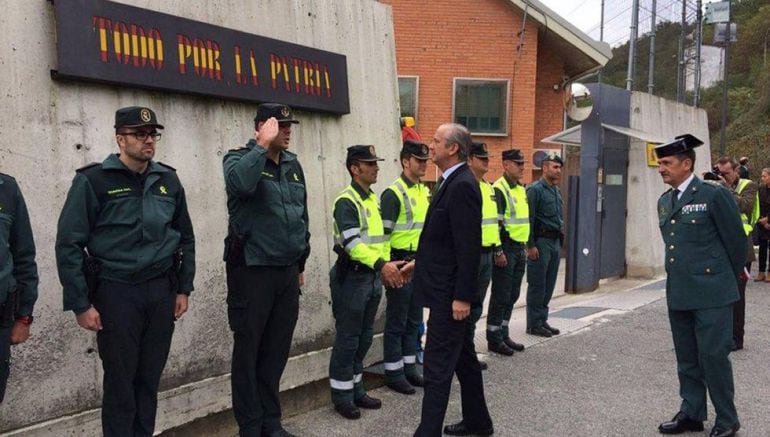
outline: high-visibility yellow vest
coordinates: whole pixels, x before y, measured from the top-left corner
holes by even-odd
[[[389,240],[391,249],[417,251],[419,238],[422,230],[429,205],[429,190],[423,183],[417,183],[409,187],[400,176],[388,189],[392,190],[400,200],[400,205],[399,214],[395,223]]]
[[[758,192],[755,196],[751,217],[748,217],[745,213],[741,213],[741,218],[746,235],[749,235],[752,231],[754,226],[759,218],[759,205]],[[746,179],[739,179],[738,185],[736,191],[739,194],[747,187],[752,180]]]
[[[373,269],[375,264],[380,258],[388,261],[390,257],[387,242],[376,196],[370,195],[364,200],[352,186],[348,187],[340,193],[335,200],[335,204],[342,199],[347,199],[353,202],[357,209],[359,217],[359,228],[353,228],[340,232],[335,221],[334,230],[335,243],[340,246],[349,254],[352,260],[359,262]],[[343,241],[353,238],[345,245]]]
[[[496,203],[494,189],[491,184],[483,180],[479,182],[482,200],[482,233],[481,238],[483,247],[500,246],[501,243],[499,234],[497,204]]]
[[[506,178],[503,176],[494,183],[494,187],[499,189],[503,194],[506,206],[504,214],[500,217],[509,236],[514,241],[524,243],[528,241],[530,230],[529,210],[525,188],[519,184],[513,187],[510,186]]]

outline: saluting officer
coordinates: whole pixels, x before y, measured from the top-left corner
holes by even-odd
[[[677,137],[675,141],[656,147],[660,174],[664,182],[672,187],[661,196],[658,202],[659,225],[665,246],[666,290],[669,317],[676,356],[682,401],[680,410],[672,420],[659,424],[659,432],[666,434],[676,434],[688,431],[702,431],[707,414],[706,390],[710,394],[717,416],[710,436],[715,437],[734,436],[740,427],[734,403],[733,375],[729,356],[732,340],[732,304],[738,300],[737,277],[743,268],[746,256],[747,239],[743,231],[737,206],[729,191],[718,184],[704,183],[693,174],[695,159],[695,148],[703,143],[690,134]]]
[[[548,324],[548,307],[555,287],[560,259],[560,251],[563,235],[562,197],[558,186],[561,176],[563,162],[560,156],[552,153],[544,158],[541,165],[542,177],[526,189],[530,216],[530,233],[527,245],[527,253],[528,257],[527,270],[528,291],[527,298],[527,333],[544,337],[556,336],[561,332]]]
[[[485,180],[484,176],[488,171],[490,157],[486,143],[472,141],[469,153],[468,163],[469,167],[479,184],[482,202],[481,207],[482,218],[481,227],[481,254],[477,282],[479,297],[479,302],[472,305],[468,322],[466,326],[470,344],[474,344],[476,325],[483,312],[483,305],[491,279],[493,260],[493,255],[499,251],[501,244],[498,229],[498,214],[497,203],[493,186]],[[500,348],[492,351],[506,355],[514,354],[503,344]],[[487,368],[486,363],[480,363],[482,369]]]
[[[299,311],[299,298],[305,264],[310,252],[306,184],[303,170],[296,155],[288,150],[292,125],[298,123],[287,104],[265,103],[258,106],[254,121],[255,138],[248,141],[244,147],[229,151],[222,160],[229,218],[228,235],[225,242],[225,256],[228,294],[227,299],[229,324],[233,334],[232,372],[231,376],[233,409],[241,436],[291,436],[282,428],[279,395],[279,382],[287,362]]]
[[[401,288],[405,284],[398,267],[405,261],[389,261],[389,249],[376,195],[369,188],[376,182],[379,169],[377,162],[383,160],[376,156],[374,145],[354,145],[347,149],[346,167],[352,178],[351,184],[342,191],[335,200],[333,210],[335,243],[334,250],[338,255],[337,262],[330,272],[330,283],[336,332],[329,368],[332,401],[337,412],[347,419],[359,419],[360,409],[377,409],[381,407],[381,401],[367,395],[363,382],[363,361],[372,343],[374,321],[381,296],[383,283],[389,288]]]
[[[403,172],[381,195],[381,208],[384,233],[389,239],[391,260],[414,260],[418,246],[418,242],[429,204],[429,188],[421,182],[427,170],[428,150],[427,145],[418,141],[406,140],[400,153],[400,159]],[[387,305],[383,344],[385,376],[386,385],[397,392],[405,394],[415,394],[414,386],[422,387],[424,384],[422,376],[416,368],[416,351],[418,339],[418,326],[422,318],[422,307],[413,297],[413,286],[411,281],[400,288],[386,288]]]
[[[487,335],[488,349],[506,355],[512,355],[513,351],[524,351],[524,345],[513,341],[509,335],[509,323],[515,303],[518,299],[527,261],[526,245],[529,238],[530,222],[526,190],[520,181],[525,163],[524,157],[519,149],[503,150],[502,159],[504,174],[494,184],[495,192],[500,220],[499,233],[503,245],[495,255],[495,263],[492,270],[492,286],[487,321]],[[502,348],[501,344],[508,348]]]
[[[183,188],[174,168],[153,160],[162,127],[151,109],[144,107],[128,107],[117,110],[115,117],[116,138],[120,153],[110,155],[101,163],[95,163],[77,170],[59,219],[56,246],[57,267],[63,288],[64,310],[74,312],[80,327],[97,332],[97,343],[104,371],[102,414],[103,433],[107,436],[151,436],[154,429],[159,381],[168,356],[175,321],[188,309],[188,295],[192,291],[195,268],[194,237]]]
[[[3,401],[10,368],[10,346],[25,342],[30,337],[30,326],[33,320],[33,309],[37,298],[38,286],[38,276],[35,258],[35,247],[27,209],[23,196],[15,179],[8,175],[0,173],[0,255],[3,261],[0,265],[0,404]]]

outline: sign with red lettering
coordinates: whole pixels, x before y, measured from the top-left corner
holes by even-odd
[[[58,65],[51,75],[57,79],[74,79],[253,102],[279,102],[301,109],[342,114],[350,113],[346,59],[344,55],[316,49],[113,2],[98,0],[69,0],[54,2],[57,35]]]

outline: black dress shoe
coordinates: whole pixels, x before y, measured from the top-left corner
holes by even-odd
[[[375,398],[370,397],[368,394],[366,394],[359,398],[354,400],[354,404],[360,408],[369,409],[380,409],[382,404],[380,400]]]
[[[541,326],[542,327],[528,328],[527,329],[527,333],[531,335],[539,336],[544,337],[552,337],[552,335],[551,331]]]
[[[711,429],[710,437],[731,437],[735,436],[737,432],[740,428],[740,423],[736,423],[734,426],[727,428],[723,428],[715,426]]]
[[[345,403],[343,404],[335,404],[334,409],[342,416],[347,419],[353,420],[357,420],[361,417],[361,413],[358,407],[351,403]]]
[[[560,334],[560,330],[551,326],[546,322],[545,322],[543,326],[546,329],[551,332],[552,335],[558,335]]]
[[[511,356],[514,354],[514,350],[509,347],[503,342],[497,343],[488,343],[488,351],[493,352],[506,356]]]
[[[472,429],[467,427],[463,421],[455,424],[450,425],[446,425],[443,430],[444,434],[456,436],[488,436],[493,434],[495,432],[491,426],[485,429]]]
[[[524,344],[517,343],[514,341],[509,337],[508,337],[503,340],[503,341],[507,346],[517,352],[522,352],[525,348]]]
[[[658,428],[659,432],[663,434],[678,434],[690,431],[703,431],[704,429],[703,422],[690,419],[686,414],[680,411],[674,417],[671,421],[661,423]]]
[[[488,364],[484,361],[479,361],[479,364],[482,371],[484,371],[488,369]]]
[[[409,383],[410,384],[415,387],[424,387],[424,380],[423,376],[417,373],[413,374],[408,374],[407,373],[406,378]]]
[[[738,344],[733,343],[733,344],[731,347],[731,351],[735,352],[736,351],[741,350],[743,349],[743,345],[741,343],[740,345]]]
[[[402,379],[392,382],[385,383],[387,387],[399,393],[408,395],[415,394],[415,389],[410,383]]]

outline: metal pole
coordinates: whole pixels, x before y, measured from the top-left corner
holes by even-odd
[[[648,93],[653,95],[654,91],[654,80],[655,58],[655,46],[656,24],[656,0],[652,0],[651,17],[650,47],[649,54],[649,61],[648,84]]]
[[[635,67],[637,44],[639,9],[639,0],[633,0],[632,7],[632,22],[630,28],[629,50],[629,54],[627,76],[626,83],[627,81],[626,90],[632,90],[635,73]]]
[[[685,67],[684,56],[685,33],[686,21],[686,6],[687,0],[682,0],[682,6],[681,29],[678,49],[677,78],[677,102],[683,102],[684,100]]]
[[[701,71],[701,67],[702,31],[703,27],[702,18],[702,0],[696,0],[696,39],[695,43],[696,47],[695,52],[695,67],[694,86],[693,107],[699,107],[700,97]]]
[[[727,118],[728,102],[728,78],[729,56],[729,49],[731,42],[731,27],[732,9],[731,4],[732,0],[728,0],[728,5],[729,9],[728,16],[728,20],[726,32],[726,40],[724,53],[723,76],[722,114],[721,115],[720,140],[720,156],[724,156],[725,150]]]
[[[605,4],[605,0],[601,0],[600,26],[600,41],[604,43],[604,26]],[[602,84],[602,69],[600,69],[598,73],[598,77],[597,79],[598,83]]]

